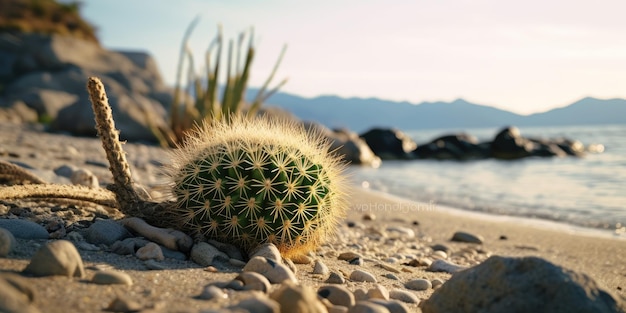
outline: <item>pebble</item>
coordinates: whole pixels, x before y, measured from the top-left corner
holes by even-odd
[[[92,282],[96,284],[101,284],[106,285],[115,284],[132,285],[132,278],[127,274],[122,272],[116,271],[97,271],[92,278]]]
[[[412,290],[421,291],[427,290],[432,288],[432,284],[429,280],[425,279],[415,279],[409,281],[405,283],[405,287]]]
[[[279,303],[271,299],[264,297],[254,297],[245,299],[236,304],[227,308],[232,310],[228,312],[236,312],[238,313],[242,311],[237,311],[237,309],[241,309],[246,310],[243,312],[258,313],[279,313],[281,312]]]
[[[228,296],[222,289],[217,287],[213,285],[208,285],[203,288],[203,289],[200,295],[199,295],[194,298],[202,300],[223,299],[226,299]]]
[[[185,260],[187,260],[187,256],[183,253],[179,251],[173,250],[165,247],[161,245],[159,245],[164,257],[166,258],[184,261]],[[230,259],[233,260],[235,259]]]
[[[360,282],[372,282],[376,283],[377,281],[375,277],[370,273],[365,271],[359,270],[354,270],[350,275],[350,280]]]
[[[345,278],[339,273],[332,271],[331,271],[328,278],[325,281],[325,283],[332,284],[344,284],[345,282]]]
[[[354,289],[353,295],[354,293],[355,300],[358,301],[366,300],[368,299],[367,295],[367,291],[364,289],[360,288],[355,290]]]
[[[410,312],[408,307],[403,303],[398,301],[392,300],[371,299],[370,301],[373,303],[384,306],[390,313],[408,313]]]
[[[432,245],[431,248],[434,251],[442,251],[447,253],[451,250],[450,249],[448,246],[441,244],[434,244],[436,245]]]
[[[444,260],[448,258],[448,256],[446,252],[439,250],[432,252],[431,256],[436,259],[440,259]]]
[[[271,299],[272,299],[279,303],[280,307],[284,309],[280,310],[296,313],[326,313],[327,310],[323,303],[319,300],[314,290],[308,286],[298,286],[288,283],[282,285],[280,288],[271,294]]]
[[[411,228],[396,226],[391,226],[386,229],[387,233],[395,234],[404,238],[406,238],[410,239],[415,237],[415,233]]]
[[[480,244],[482,244],[484,240],[482,236],[460,231],[454,233],[451,239],[451,241],[462,242]]]
[[[12,233],[4,228],[0,228],[0,257],[6,257],[13,249],[16,245],[16,240]]]
[[[388,273],[383,276],[385,277],[392,280],[399,280],[399,279],[396,275],[391,273]]]
[[[309,264],[313,262],[313,259],[303,254],[297,254],[299,255],[292,256],[289,260],[296,264]]]
[[[444,283],[443,280],[439,279],[440,278],[436,278],[431,281],[432,287],[433,289],[437,289],[438,288]]]
[[[353,307],[349,308],[348,313],[389,313],[389,311],[383,306],[372,302],[366,301],[358,301]]]
[[[66,164],[68,165],[63,165],[56,168],[53,171],[56,175],[68,178],[70,178],[74,172],[74,171],[78,170],[78,167],[75,166],[70,164]]]
[[[355,258],[351,260],[349,260],[349,264],[354,265],[359,265],[357,266],[363,265],[363,259],[361,258]]]
[[[432,262],[432,264],[426,269],[429,271],[434,272],[438,272],[455,273],[462,270],[466,269],[466,267],[459,265],[443,260],[436,260]]]
[[[153,259],[149,259],[149,260],[144,261],[144,265],[150,270],[166,270],[167,268],[165,266]]]
[[[295,274],[297,274],[297,270],[298,270],[294,263],[291,259],[287,259],[283,258],[282,260],[284,265],[285,265]]]
[[[389,300],[389,292],[386,287],[383,286],[377,283],[374,287],[368,290],[367,295],[368,299],[378,299]]]
[[[225,243],[220,242],[215,240],[209,239],[207,242],[221,251],[225,253],[229,256],[229,258],[238,260],[242,261],[246,261],[242,254],[240,249],[235,246],[231,244]]]
[[[104,311],[121,312],[138,312],[144,309],[139,303],[129,299],[117,296],[108,306]]]
[[[421,300],[413,293],[412,292],[400,289],[394,289],[389,292],[390,299],[398,300],[405,303],[413,303],[418,304]]]
[[[255,272],[259,273],[264,276],[272,283],[281,283],[287,280],[288,281],[297,282],[295,275],[288,267],[273,260],[260,256],[256,256],[250,259],[246,265],[243,269],[243,271],[248,271]]]
[[[141,260],[150,260],[150,259],[159,261],[163,261],[165,258],[162,251],[160,246],[155,243],[151,242],[138,249],[136,253],[135,252],[135,256]]]
[[[129,238],[126,238],[120,241],[120,240],[116,241],[109,247],[110,251],[117,254],[124,255],[134,254],[140,248],[151,242],[147,240],[142,238],[133,237]]]
[[[372,221],[376,220],[376,215],[372,213],[365,213],[362,218],[364,219],[362,220],[368,221]]]
[[[38,313],[41,311],[32,305],[35,300],[35,290],[33,290],[29,282],[21,276],[11,273],[0,273],[0,312],[18,313]]]
[[[351,252],[343,252],[345,253],[341,253],[337,258],[339,260],[349,261],[356,258],[362,258],[363,256],[357,253]]]
[[[209,266],[219,261],[224,262],[228,262],[229,256],[215,247],[205,242],[198,242],[192,246],[190,257],[192,261],[202,266]]]
[[[236,259],[232,258],[230,259],[229,260],[229,264],[230,264],[237,267],[244,267],[246,264],[246,262]]]
[[[247,271],[249,272],[243,272],[239,273],[235,280],[242,281],[244,289],[249,290],[255,290],[260,291],[264,293],[268,293],[271,287],[269,280],[264,276],[256,272]]]
[[[85,186],[91,188],[99,188],[99,182],[97,177],[90,171],[86,169],[80,169],[74,170],[69,180],[75,185],[80,185]]]
[[[281,263],[282,257],[278,249],[274,244],[270,243],[267,243],[260,245],[250,251],[249,256],[250,260],[251,259],[257,256],[265,257],[265,258],[273,260],[278,263]]]
[[[100,244],[111,245],[117,241],[126,238],[131,237],[131,235],[125,227],[119,223],[113,220],[98,220],[86,230],[85,238],[89,243],[96,244]]]
[[[319,260],[315,260],[315,262],[313,268],[313,274],[326,275],[329,273],[329,268],[323,262]]]
[[[52,276],[56,275],[82,278],[85,274],[82,260],[76,248],[70,241],[62,240],[57,240],[49,243],[41,247],[35,254],[23,272],[35,276]]]
[[[347,313],[349,309],[347,307],[339,306],[335,306],[337,305],[330,307],[326,308],[328,309],[328,313]]]
[[[87,251],[98,251],[102,250],[97,246],[84,241],[79,241],[74,243],[77,249]]]
[[[322,298],[326,299],[335,305],[338,305],[346,307],[352,307],[355,303],[355,298],[352,292],[349,291],[346,287],[339,285],[327,285],[319,288],[317,292],[318,296]]]
[[[16,219],[0,219],[0,228],[3,228],[12,233],[15,238],[30,239],[48,239],[49,235],[45,228],[38,224],[28,220]]]

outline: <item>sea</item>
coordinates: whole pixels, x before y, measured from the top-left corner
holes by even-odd
[[[604,153],[589,153],[582,157],[542,158],[528,158],[510,161],[490,159],[485,160],[463,161],[413,160],[384,161],[379,168],[351,166],[349,171],[353,181],[364,188],[422,203],[431,208],[439,206],[494,215],[514,216],[542,221],[550,221],[585,228],[606,230],[616,236],[626,238],[626,125],[595,126],[519,127],[523,136],[548,138],[563,137],[579,140],[586,146],[590,144],[604,144]],[[491,140],[500,129],[494,128],[478,128],[474,129],[450,129],[403,131],[419,144],[428,142],[437,137],[448,134],[464,132],[476,137],[481,141]]]

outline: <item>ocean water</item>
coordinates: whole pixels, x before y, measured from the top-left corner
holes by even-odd
[[[604,144],[605,152],[598,154],[588,154],[584,157],[546,158],[529,158],[512,161],[495,160],[491,159],[462,162],[454,161],[421,160],[401,161],[384,161],[380,168],[376,169],[352,166],[349,170],[353,180],[365,187],[404,198],[431,204],[431,206],[442,205],[465,210],[501,215],[519,216],[560,222],[585,227],[606,229],[620,236],[626,236],[626,125],[609,126],[541,127],[520,127],[522,135],[528,137],[565,137],[579,140],[584,144]],[[485,129],[405,131],[419,144],[427,142],[439,136],[463,131],[475,136],[481,141],[492,139],[499,130],[494,128]]]

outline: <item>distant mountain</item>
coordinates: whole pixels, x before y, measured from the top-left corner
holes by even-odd
[[[487,106],[471,103],[461,99],[450,102],[424,102],[417,104],[390,101],[374,98],[343,98],[335,96],[323,96],[312,98],[307,98],[285,93],[277,93],[268,100],[266,106],[275,106],[285,109],[301,119],[317,121],[331,128],[345,127],[360,133],[372,127],[395,127],[403,130],[449,128],[503,127],[508,125],[525,126],[579,125],[596,124],[626,124],[626,99],[616,99],[604,100],[592,98],[585,98],[565,107],[526,116]],[[250,95],[255,94],[257,90],[251,90]]]

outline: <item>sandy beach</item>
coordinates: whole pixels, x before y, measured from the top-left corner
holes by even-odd
[[[506,217],[483,216],[442,207],[432,203],[417,203],[354,187],[350,197],[350,209],[344,223],[340,226],[336,237],[313,254],[312,258],[323,261],[330,269],[347,277],[356,268],[372,273],[377,279],[377,283],[346,280],[344,286],[352,292],[362,289],[366,291],[378,284],[390,290],[402,289],[405,282],[418,278],[448,280],[451,274],[427,271],[427,266],[411,266],[409,258],[399,259],[406,255],[434,260],[432,245],[443,244],[449,248],[447,259],[460,264],[465,260],[467,266],[477,264],[492,255],[513,256],[537,256],[569,269],[589,275],[604,289],[626,299],[626,239],[556,224]],[[131,255],[118,255],[107,251],[106,246],[96,251],[78,249],[86,267],[86,276],[81,279],[56,276],[25,279],[35,294],[33,304],[43,312],[98,312],[109,306],[118,297],[133,301],[144,312],[194,312],[231,305],[244,298],[256,295],[250,291],[239,292],[227,291],[228,298],[208,301],[194,298],[211,282],[232,280],[242,268],[229,264],[218,264],[211,270],[187,260],[166,259],[159,262],[162,270],[149,270],[144,262]],[[51,170],[63,164],[71,164],[92,170],[103,184],[112,181],[98,139],[78,138],[45,133],[13,125],[0,124],[0,159],[30,165],[35,174],[56,180]],[[156,170],[167,156],[161,148],[136,144],[125,144],[137,180],[149,187],[157,186],[159,177]],[[0,272],[18,273],[26,267],[35,251],[49,240],[32,240],[18,239],[17,247],[6,258],[0,258]],[[100,285],[90,282],[95,272],[104,268],[127,273],[132,279],[133,285]],[[316,289],[326,284],[327,276],[312,274],[313,264],[296,264],[298,282]],[[29,202],[25,200],[9,201],[0,202],[0,218],[8,218],[12,207],[26,206],[34,212],[39,207],[47,207],[45,201]],[[482,245],[449,241],[457,230],[484,237]],[[362,254],[364,261],[361,265],[352,265],[336,256],[345,252]],[[427,299],[433,292],[433,288],[422,291],[412,291],[420,300]],[[397,235],[396,229],[413,231],[414,236]],[[393,257],[397,259],[386,268],[380,264]],[[416,304],[406,303],[407,307],[415,311],[420,310]],[[475,257],[468,258],[462,255],[469,250]]]

